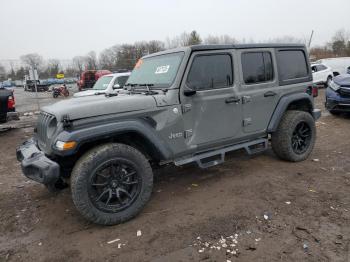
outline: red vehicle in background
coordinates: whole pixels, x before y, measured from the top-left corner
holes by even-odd
[[[9,117],[10,112],[15,112],[15,103],[14,92],[15,91],[4,88],[3,89],[0,85],[0,123],[2,123],[6,122]]]
[[[100,77],[104,75],[111,74],[112,72],[108,70],[89,70],[82,72],[82,74],[81,74],[78,82],[77,83],[79,90],[80,91],[92,88],[95,83]]]

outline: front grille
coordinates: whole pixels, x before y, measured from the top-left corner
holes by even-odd
[[[47,146],[48,141],[47,130],[51,121],[53,121],[55,118],[56,117],[52,115],[45,112],[41,111],[38,118],[37,129],[37,134],[38,144],[40,148],[41,149],[45,149],[46,145]]]

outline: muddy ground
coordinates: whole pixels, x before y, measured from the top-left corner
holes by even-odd
[[[223,165],[204,170],[199,169],[195,166],[177,167],[170,166],[155,171],[155,184],[152,199],[140,215],[131,221],[121,225],[106,227],[90,224],[78,214],[73,205],[69,188],[56,195],[48,193],[43,186],[30,181],[21,175],[20,167],[15,158],[15,146],[32,135],[32,128],[13,130],[0,134],[0,261],[350,261],[350,123],[350,118],[346,116],[335,117],[324,112],[317,126],[317,142],[313,153],[309,159],[300,163],[291,163],[278,160],[271,150],[252,157],[240,152],[231,153]],[[323,108],[323,91],[317,101],[318,106]],[[137,236],[138,229],[142,234]]]

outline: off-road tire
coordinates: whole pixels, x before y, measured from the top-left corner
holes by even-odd
[[[104,225],[115,225],[129,220],[137,215],[144,207],[149,200],[151,196],[153,185],[153,173],[149,162],[143,154],[133,147],[123,144],[112,144],[112,143],[96,147],[84,154],[77,162],[72,172],[71,181],[71,187],[73,202],[80,213],[88,220],[94,223]],[[105,212],[97,208],[92,202],[88,193],[89,182],[94,170],[103,163],[115,158],[124,159],[135,164],[136,173],[138,171],[142,179],[140,190],[137,197],[131,205],[127,208],[115,213]]]
[[[315,121],[309,112],[290,110],[286,111],[280,123],[276,132],[272,133],[271,138],[272,149],[277,156],[282,159],[293,162],[297,162],[302,161],[308,158],[313,149],[315,142],[316,134],[316,130]],[[295,153],[292,146],[292,139],[293,133],[298,124],[303,122],[306,123],[309,127],[311,131],[311,137],[310,141],[306,151],[300,154]]]

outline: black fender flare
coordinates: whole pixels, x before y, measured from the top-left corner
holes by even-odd
[[[65,130],[60,133],[55,140],[53,147],[55,154],[63,156],[73,155],[78,151],[81,146],[92,141],[98,141],[98,140],[116,137],[119,135],[130,133],[135,133],[141,136],[154,146],[159,156],[159,158],[163,160],[171,158],[172,152],[165,142],[157,135],[155,129],[147,122],[141,119],[139,120],[127,120],[110,123],[105,123],[100,125],[92,126],[75,130]],[[65,151],[60,151],[54,146],[57,141],[62,141],[66,142],[71,141],[75,141],[78,145],[74,149]]]
[[[282,96],[278,103],[275,109],[271,118],[267,129],[268,133],[271,133],[276,131],[281,120],[283,116],[289,105],[293,102],[299,101],[302,100],[306,100],[309,105],[311,108],[310,114],[314,115],[313,114],[313,111],[314,105],[312,97],[309,94],[305,93],[295,93],[293,94]]]

